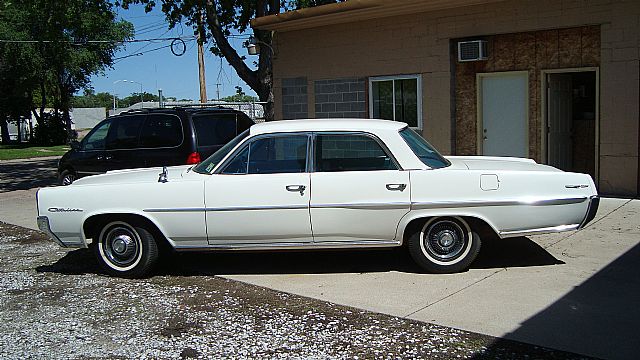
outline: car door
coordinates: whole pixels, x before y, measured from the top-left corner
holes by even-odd
[[[105,144],[112,122],[112,119],[107,119],[95,126],[80,143],[80,148],[74,157],[71,164],[77,173],[79,177],[97,174],[104,172]]]
[[[190,140],[184,138],[184,133],[181,120],[176,114],[170,113],[150,113],[146,118],[142,127],[138,151],[136,153],[139,158],[139,163],[141,167],[153,167],[160,166],[181,165],[187,163],[187,157],[189,152],[184,150],[184,142]]]
[[[255,137],[235,152],[206,183],[205,196],[207,230],[209,245],[239,245],[254,246],[274,244],[296,244],[312,242],[311,226],[309,217],[310,175],[307,170],[307,158],[309,142],[309,135],[304,133],[272,134]]]
[[[310,210],[314,243],[333,242],[389,241],[395,240],[397,226],[401,219],[410,209],[410,184],[408,171],[403,171],[381,141],[372,135],[364,133],[317,133],[314,138],[314,162],[315,170],[311,175],[311,184],[313,188],[311,193]]]
[[[124,115],[114,119],[106,143],[106,150],[104,158],[104,171],[116,170],[123,169],[140,168],[144,167],[144,156],[139,151],[138,147],[140,130],[147,114],[133,114],[131,115]]]

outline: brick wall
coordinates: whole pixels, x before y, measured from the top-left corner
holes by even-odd
[[[363,78],[344,78],[340,79],[318,80],[314,82],[315,104],[315,116],[318,118],[367,118],[366,105],[366,80]]]

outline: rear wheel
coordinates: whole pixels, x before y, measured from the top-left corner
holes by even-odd
[[[453,273],[466,270],[475,259],[480,251],[481,243],[479,235],[473,232],[465,220],[459,217],[443,217],[429,219],[411,235],[408,241],[409,251],[414,261],[424,269],[434,273]]]
[[[71,170],[68,170],[68,169],[61,172],[58,179],[59,185],[64,185],[64,186],[72,184],[76,179],[77,177],[76,173]]]
[[[115,221],[107,224],[103,227],[98,238],[95,248],[96,255],[101,265],[109,274],[117,276],[135,278],[144,276],[150,272],[158,257],[158,249],[157,244],[149,229],[142,225],[138,226],[122,221]]]

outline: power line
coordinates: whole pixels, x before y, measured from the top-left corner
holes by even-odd
[[[195,39],[195,36],[170,37],[159,38],[141,39],[117,40],[82,40],[78,41],[70,40],[14,40],[0,39],[0,43],[66,43],[74,45],[79,45],[101,43],[138,43],[142,42],[165,41],[176,40],[176,39],[189,41]]]

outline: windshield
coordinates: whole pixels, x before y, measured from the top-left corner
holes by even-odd
[[[193,168],[193,171],[203,174],[210,174],[219,162],[237,145],[245,138],[249,135],[249,130],[247,129],[236,137],[209,157]]]
[[[418,158],[425,164],[431,168],[435,169],[449,166],[450,162],[437,152],[424,138],[408,127],[399,132],[401,136],[413,151]]]

